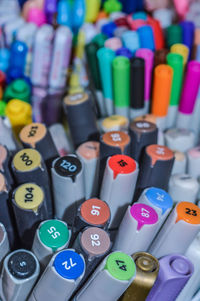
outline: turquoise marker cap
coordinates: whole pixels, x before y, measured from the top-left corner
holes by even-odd
[[[102,86],[103,90],[103,94],[105,98],[113,99],[112,79],[112,64],[113,60],[115,57],[115,52],[111,49],[103,47],[97,51],[97,54],[100,72]]]
[[[142,11],[138,11],[140,12],[136,12],[132,15],[132,19],[135,20],[139,20],[137,19],[144,20],[146,21],[147,19],[147,13],[146,13]]]

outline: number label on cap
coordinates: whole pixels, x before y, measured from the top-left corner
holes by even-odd
[[[138,128],[149,128],[150,126],[150,124],[146,122],[137,122],[136,125]]]
[[[92,236],[92,233],[90,237],[91,239],[91,243],[93,247],[96,246],[100,246],[101,242],[100,244],[99,238],[99,235],[97,234],[93,234]]]
[[[192,224],[196,224],[200,225],[200,208],[196,205],[192,203],[188,202],[179,202],[176,207],[177,217],[176,222],[179,222],[177,221],[182,220],[188,223]]]
[[[80,160],[75,156],[65,156],[56,160],[55,165],[54,167],[56,172],[60,175],[64,177],[70,177],[74,180],[76,176],[81,170],[82,166]]]
[[[136,220],[138,224],[137,228],[138,232],[144,225],[150,225],[155,224],[158,220],[158,216],[155,210],[151,207],[145,204],[142,204],[139,203],[135,204],[131,207],[130,212],[133,218]]]
[[[26,187],[27,194],[26,192],[25,196],[25,200],[23,201],[28,202],[32,202],[33,200],[33,193],[32,193],[34,189],[33,187]]]
[[[77,168],[77,167],[66,160],[63,160],[61,164],[59,165],[65,169],[70,171],[71,172],[75,172]]]
[[[67,261],[63,262],[62,264],[66,270],[69,270],[78,264],[75,262],[73,263],[72,257],[71,259],[70,257],[69,262]]]
[[[49,227],[51,228],[47,230],[49,234],[50,234],[53,239],[56,239],[59,235],[60,237],[60,234],[57,230],[56,232],[56,228],[52,226],[53,227]]]
[[[124,155],[112,155],[108,160],[108,164],[111,169],[112,169],[113,173],[114,180],[116,178],[118,174],[127,174],[135,172],[136,168],[137,168],[137,164],[135,160],[128,156]]]
[[[121,167],[124,167],[129,164],[127,162],[126,163],[123,159],[117,162]]]
[[[36,132],[37,132],[38,126],[31,126],[31,128],[29,132],[28,137],[32,137],[35,136]]]
[[[30,166],[33,162],[27,154],[27,153],[24,152],[20,157],[23,162],[25,162],[25,165]]]
[[[115,261],[117,265],[119,268],[120,269],[124,271],[127,271],[127,268],[124,261],[118,260]]]
[[[92,207],[91,214],[94,215],[95,215],[99,216],[101,207],[96,206],[92,205]]]
[[[189,215],[197,216],[197,211],[189,208],[184,208],[186,209],[185,213]]]
[[[112,136],[111,137],[114,142],[121,141],[121,137],[119,133],[114,133],[110,135]]]
[[[157,147],[156,152],[158,155],[165,155],[165,149],[161,147]]]

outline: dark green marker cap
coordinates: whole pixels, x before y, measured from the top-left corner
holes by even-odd
[[[167,28],[166,39],[167,39],[166,43],[167,41],[167,47],[170,48],[173,44],[182,43],[182,29],[180,25],[172,25]]]
[[[97,90],[101,90],[101,82],[99,69],[97,56],[97,52],[99,48],[97,44],[97,43],[92,42],[88,44],[85,47],[86,56],[89,69],[90,76],[94,83],[95,87]]]

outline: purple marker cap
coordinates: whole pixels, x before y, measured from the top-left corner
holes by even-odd
[[[185,114],[192,114],[195,104],[197,97],[200,81],[200,63],[196,61],[190,61],[188,64],[185,78],[181,95],[179,107],[179,112]]]
[[[155,301],[159,300],[166,301],[170,301],[175,300],[178,295],[192,275],[194,270],[193,264],[191,263],[189,259],[182,255],[178,254],[171,254],[164,257],[159,260],[160,266],[158,276],[156,281],[154,285],[146,299],[146,301]]]
[[[180,23],[180,25],[182,28],[182,39],[183,45],[184,43],[187,47],[188,46],[191,55],[191,51],[193,46],[194,40],[194,36],[195,26],[193,22],[191,21],[184,21]]]
[[[133,56],[131,52],[128,48],[124,47],[119,48],[116,52],[116,55],[119,56],[123,56],[128,58],[129,59],[133,57],[131,56]]]
[[[142,48],[137,50],[135,56],[138,57],[143,58],[145,61],[145,94],[144,92],[145,101],[149,101],[150,99],[151,82],[152,74],[153,64],[154,58],[154,54],[152,50],[144,48]]]
[[[150,225],[155,224],[158,220],[158,216],[155,210],[151,207],[145,204],[135,204],[130,208],[130,212],[132,216],[137,222],[138,223],[137,228],[138,232],[144,225]]]
[[[52,23],[53,18],[53,14],[56,13],[57,9],[57,0],[45,0],[44,9],[48,22],[48,23]]]

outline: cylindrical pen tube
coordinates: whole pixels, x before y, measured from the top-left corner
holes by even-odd
[[[196,138],[195,133],[191,130],[183,128],[172,128],[168,130],[167,130],[164,135],[165,141],[165,145],[171,149],[171,150],[176,151],[185,152],[194,147],[196,142]]]

